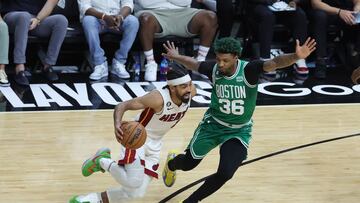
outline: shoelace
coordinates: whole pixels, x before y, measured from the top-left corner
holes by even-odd
[[[95,73],[101,73],[105,71],[105,67],[102,66],[100,67],[95,68]]]

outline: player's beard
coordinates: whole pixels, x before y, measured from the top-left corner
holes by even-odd
[[[188,93],[184,94],[184,95],[180,97],[182,102],[184,103],[188,103],[190,99],[190,93]]]

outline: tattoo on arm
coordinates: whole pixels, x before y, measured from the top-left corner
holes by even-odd
[[[291,65],[296,62],[299,59],[294,52],[290,54],[286,54],[280,55],[270,60],[264,62],[264,66],[263,67],[264,71],[269,72],[274,71],[277,69],[279,69],[287,67]]]

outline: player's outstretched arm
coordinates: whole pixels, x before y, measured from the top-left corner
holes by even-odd
[[[283,54],[273,58],[273,59],[264,62],[264,68],[263,66],[264,71],[269,72],[274,71],[277,69],[279,69],[287,67],[291,65],[300,59],[304,59],[310,55],[316,48],[316,43],[314,39],[308,38],[302,46],[300,46],[299,40],[296,40],[296,49],[295,47],[296,52],[295,53],[287,54]]]
[[[165,47],[166,53],[163,53],[161,54],[170,60],[173,60],[183,65],[188,69],[196,71],[198,71],[199,65],[200,63],[195,59],[191,57],[179,54],[178,47],[175,46],[173,42],[171,42],[167,41],[167,42],[163,44],[164,49]]]

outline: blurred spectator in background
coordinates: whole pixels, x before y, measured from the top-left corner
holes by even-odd
[[[42,73],[48,80],[53,81],[58,80],[58,75],[53,70],[51,66],[57,64],[56,63],[61,46],[66,34],[68,22],[65,16],[61,15],[55,15],[49,16],[58,2],[58,0],[39,0],[35,1],[29,0],[3,0],[2,9],[2,13],[4,16],[4,20],[8,25],[10,34],[14,34],[14,50],[13,54],[16,71],[15,80],[19,85],[29,85],[29,82],[25,75],[25,68],[26,58],[25,54],[27,45],[28,34],[40,37],[49,38],[49,43],[45,59],[42,62],[42,67],[41,69]]]
[[[307,36],[307,17],[304,11],[298,5],[300,2],[300,0],[283,1],[273,0],[249,0],[248,5],[250,9],[251,15],[256,22],[255,26],[256,34],[260,47],[260,58],[263,60],[269,60],[270,58],[271,43],[272,43],[274,32],[274,26],[276,22],[284,23],[287,27],[291,28],[294,39],[298,39],[302,45],[305,41]],[[308,72],[309,72],[306,64],[305,59],[300,59],[294,64],[294,68],[297,74],[304,76],[307,76]],[[265,74],[267,78],[275,78],[277,72],[270,72]]]
[[[131,15],[134,5],[132,0],[110,0],[106,1],[100,0],[78,0],[80,13],[80,18],[89,47],[92,63],[95,67],[93,72],[90,76],[90,79],[94,80],[98,80],[104,77],[108,76],[108,64],[106,59],[104,50],[100,47],[100,39],[99,35],[106,32],[122,35],[122,38],[119,44],[119,48],[115,53],[112,63],[111,73],[121,78],[127,79],[131,77],[124,67],[127,60],[129,50],[130,50],[137,35],[139,24],[138,20],[135,16]]]
[[[154,37],[158,38],[173,35],[181,37],[192,37],[200,34],[200,44],[197,57],[195,58],[199,61],[204,61],[208,53],[217,29],[217,19],[215,13],[211,11],[190,8],[191,0],[151,0],[153,1],[145,0],[137,0],[137,7],[139,10],[134,14],[139,17],[140,25],[140,29],[139,34],[141,43],[143,48],[147,63],[145,66],[145,81],[156,81],[157,77],[157,64],[154,59],[153,46]]]
[[[345,43],[349,49],[347,54],[349,54],[353,62],[352,64],[355,68],[359,66],[360,38],[360,29],[359,22],[356,22],[356,14],[360,12],[360,0],[311,0],[312,8],[313,6],[312,16],[314,35],[314,37],[317,43],[316,58],[317,56],[316,63],[315,76],[318,78],[326,78],[326,57],[328,56],[327,49],[327,28],[329,24],[333,24],[340,28],[344,30],[344,34],[343,39]],[[360,15],[359,18],[360,21]]]
[[[203,8],[213,11],[217,13],[218,22],[219,26],[219,38],[232,36],[231,35],[231,33],[234,20],[234,14],[233,1],[231,0],[192,0],[192,4],[191,7],[200,9]]]
[[[6,23],[5,23],[0,14],[0,46],[1,44],[0,51],[0,86],[9,86],[9,84],[7,76],[5,70],[5,64],[8,64],[8,55],[9,41],[8,28]]]

